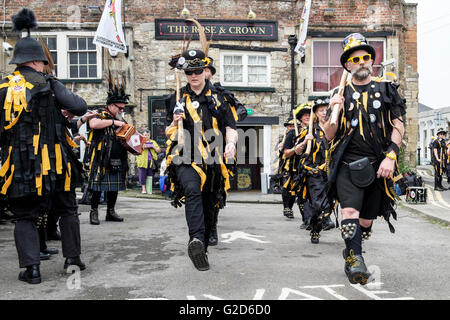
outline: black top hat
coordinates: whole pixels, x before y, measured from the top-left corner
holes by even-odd
[[[25,37],[21,38],[16,44],[14,48],[13,57],[9,63],[10,64],[22,64],[27,62],[36,61],[43,61],[45,65],[48,65],[48,60],[44,52],[42,45],[35,39],[30,37],[30,29],[36,28],[37,24],[35,16],[32,10],[24,8],[17,14],[12,17],[13,27],[13,31],[21,31],[26,28],[29,34]]]
[[[436,135],[438,135],[442,133],[445,134],[448,132],[442,128],[439,128]]]
[[[205,68],[208,60],[205,55],[203,51],[199,50],[195,50],[193,49],[191,50],[187,50],[183,52],[182,56],[178,58],[176,67],[180,69],[185,70],[201,69]]]
[[[106,104],[109,105],[115,103],[123,103],[128,104],[128,102],[130,95],[125,93],[126,87],[125,81],[125,77],[122,77],[122,84],[119,84],[119,79],[114,80],[112,76],[111,77],[111,72],[109,72],[109,80],[108,78],[109,85],[109,89],[107,95],[107,99]]]
[[[305,114],[310,114],[311,110],[311,106],[310,103],[305,103],[298,106],[295,111],[297,120],[298,119],[302,119],[300,118]]]
[[[320,106],[328,106],[330,102],[330,99],[328,98],[317,98],[314,102],[313,108],[313,112],[316,112],[316,109]]]
[[[375,60],[376,53],[374,48],[368,44],[364,36],[359,33],[354,33],[349,35],[344,39],[343,43],[343,47],[344,51],[340,58],[341,65],[343,66],[345,70],[350,71],[346,68],[345,64],[350,56],[354,51],[360,50],[364,50],[371,54],[371,60]]]
[[[207,60],[206,67],[207,69],[208,67],[211,71],[212,75],[215,75],[216,73],[216,69],[213,64],[214,60],[213,58],[209,57],[205,60]]]

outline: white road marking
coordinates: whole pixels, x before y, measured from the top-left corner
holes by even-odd
[[[414,300],[414,298],[412,297],[389,298],[384,298],[377,296],[380,294],[392,294],[392,292],[386,291],[385,290],[375,291],[368,290],[359,284],[355,285],[351,284],[352,287],[361,292],[370,298],[376,300]]]
[[[232,231],[234,232],[221,234],[222,238],[228,239],[221,242],[226,243],[230,243],[235,240],[239,239],[243,239],[252,241],[260,243],[272,243],[269,241],[264,241],[256,238],[263,238],[266,236],[261,236],[249,234],[246,233],[241,231]]]
[[[343,285],[320,285],[318,286],[304,286],[300,288],[321,288],[325,290],[326,292],[330,294],[334,297],[340,300],[349,300],[343,296],[338,294],[337,292],[330,288],[341,287],[346,287]]]

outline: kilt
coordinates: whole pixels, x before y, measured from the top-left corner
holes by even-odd
[[[126,171],[122,170],[116,172],[112,172],[109,170],[107,170],[103,178],[100,181],[100,176],[99,174],[89,183],[88,188],[93,191],[121,191],[126,189]]]

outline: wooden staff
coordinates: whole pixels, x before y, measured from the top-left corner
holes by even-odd
[[[180,80],[179,71],[176,67],[175,69],[176,87],[176,103],[178,103],[181,98],[181,85]],[[182,112],[182,116],[178,121],[178,145],[183,145],[184,143],[183,121],[183,114]]]
[[[340,84],[338,92],[338,95],[342,97],[344,92],[345,87],[349,73],[345,69],[341,77]],[[336,107],[336,103],[333,107],[331,116],[331,120],[330,124],[331,126],[335,126],[337,124],[337,120],[339,115],[339,107]]]
[[[311,107],[310,117],[309,122],[308,134],[312,134],[313,130],[314,120],[314,116],[313,107]],[[309,155],[311,151],[311,141],[310,139],[307,143],[307,147],[305,153],[307,155]]]
[[[295,109],[293,109],[292,111],[293,117],[293,119],[295,131],[296,138],[297,137],[299,133],[298,130],[296,118],[295,111]]]

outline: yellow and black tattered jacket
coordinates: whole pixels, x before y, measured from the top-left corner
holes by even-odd
[[[297,165],[297,170],[299,173],[299,177],[296,182],[295,187],[295,191],[301,199],[306,199],[307,193],[306,179],[308,174],[313,175],[319,174],[325,176],[326,176],[327,165],[329,158],[329,144],[324,132],[316,121],[315,121],[312,132],[314,138],[311,142],[311,150],[309,155],[304,154],[300,155],[300,159]],[[308,133],[308,128],[303,128],[295,144],[303,143],[305,137]]]
[[[294,154],[290,157],[286,157],[283,152],[288,148],[295,146],[295,141],[299,139],[304,138],[305,134],[302,130],[298,138],[295,135],[295,129],[291,129],[286,135],[282,150],[280,151],[279,158],[279,164],[278,173],[283,176],[282,185],[283,188],[291,193],[291,195],[295,195],[299,186],[299,175],[298,167],[301,160],[301,156]]]
[[[403,121],[402,117],[406,114],[405,107],[405,101],[400,96],[397,91],[398,87],[396,83],[387,82],[377,78],[375,81],[371,81],[367,87],[367,91],[359,93],[355,87],[351,82],[347,83],[344,92],[345,101],[343,110],[340,113],[338,120],[338,129],[335,137],[331,143],[330,148],[330,164],[328,168],[328,180],[334,197],[335,195],[335,185],[337,172],[343,155],[350,141],[354,135],[360,135],[364,141],[369,144],[377,159],[376,169],[385,157],[386,152],[391,142],[391,135],[394,128],[393,120],[396,119]],[[391,214],[396,219],[396,213],[392,207],[397,197],[394,191],[392,179],[379,179],[379,183],[385,192],[385,198],[383,201],[383,212],[379,212],[388,222],[392,233],[394,229],[388,220]],[[332,95],[337,92],[337,88]]]
[[[90,143],[86,156],[89,161],[89,183],[100,179],[101,181],[106,172],[110,167],[111,154],[114,148],[115,153],[117,153],[122,163],[122,171],[127,172],[128,170],[127,151],[119,142],[116,137],[113,126],[109,126],[102,129],[92,129],[89,134],[88,140]],[[97,118],[104,120],[113,120],[116,118],[103,108],[98,110]]]
[[[72,149],[76,144],[70,139],[65,120],[61,112],[61,106],[75,114],[80,115],[86,111],[87,105],[82,99],[72,94],[59,82],[55,78],[39,73],[28,67],[20,67],[0,84],[0,102],[3,107],[0,113],[0,142],[2,165],[0,171],[0,194],[13,198],[37,195],[44,196],[56,191],[70,191],[81,184],[81,166]]]
[[[449,162],[449,158],[450,158],[447,153],[447,147],[445,141],[445,139],[439,140],[441,139],[436,139],[433,143],[432,156],[433,160],[433,164],[436,172],[440,175],[441,175],[447,170],[447,166]],[[434,155],[434,149],[437,149],[437,153],[439,157],[441,160],[441,162],[438,162]]]
[[[227,192],[230,188],[230,175],[233,174],[223,157],[223,150],[217,145],[220,138],[225,148],[226,126],[236,129],[235,120],[229,105],[221,93],[217,91],[208,80],[204,89],[198,97],[187,85],[182,91],[183,95],[179,103],[184,104],[185,117],[183,124],[184,129],[190,133],[190,137],[185,137],[184,149],[179,148],[177,141],[178,129],[174,126],[169,133],[169,138],[166,143],[167,147],[166,153],[167,173],[171,187],[174,207],[180,206],[184,199],[184,192],[180,183],[176,177],[176,166],[180,164],[180,160],[185,164],[191,165],[201,177],[201,190],[213,192],[216,196],[216,206],[222,208],[225,204]],[[174,105],[168,109],[168,123],[172,122]],[[184,150],[190,151],[190,155],[183,154]]]

